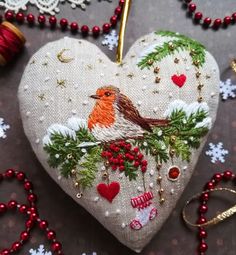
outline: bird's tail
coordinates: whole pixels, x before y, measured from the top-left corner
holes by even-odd
[[[166,119],[159,119],[145,118],[145,121],[151,126],[164,127],[169,125],[170,121]]]

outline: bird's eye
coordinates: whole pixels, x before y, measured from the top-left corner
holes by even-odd
[[[105,92],[105,94],[104,92],[105,96],[109,97],[111,94],[110,92]]]

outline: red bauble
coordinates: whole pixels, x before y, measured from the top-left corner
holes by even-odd
[[[110,22],[112,26],[116,26],[118,19],[117,21],[117,16],[115,15],[110,18]]]
[[[210,26],[211,22],[212,22],[211,18],[207,17],[206,17],[203,22],[204,25],[206,26]]]
[[[13,12],[11,11],[7,11],[5,14],[5,19],[10,22],[12,22],[14,20],[15,16]]]
[[[7,207],[4,203],[0,203],[0,213],[3,213],[7,211]]]
[[[72,22],[70,25],[71,32],[76,33],[78,31],[79,27],[77,22]]]
[[[20,239],[23,241],[25,241],[29,239],[29,233],[27,231],[23,231],[20,236]]]
[[[35,16],[34,15],[30,13],[30,14],[27,15],[27,21],[30,25],[34,24],[35,20]]]
[[[57,251],[59,251],[63,248],[62,247],[61,243],[57,242],[54,242],[51,247],[54,252]]]
[[[12,250],[15,251],[19,251],[19,250],[21,247],[21,243],[20,242],[16,242],[12,244]]]
[[[44,15],[39,15],[38,18],[38,22],[41,26],[45,26],[44,25],[46,21],[46,19]]]
[[[6,169],[5,175],[7,178],[11,178],[15,176],[15,171],[12,169],[8,169],[7,171]]]
[[[57,18],[54,16],[50,16],[49,19],[49,23],[52,28],[54,28],[56,26],[57,22]]]
[[[48,240],[52,240],[56,238],[56,235],[54,231],[50,230],[47,232],[47,238]]]
[[[84,36],[88,35],[89,31],[89,27],[87,25],[83,25],[81,28],[81,32],[83,36]]]
[[[222,20],[219,18],[218,18],[214,20],[213,27],[215,28],[219,28],[222,24]]]
[[[16,21],[19,23],[23,23],[25,19],[25,17],[24,13],[20,12],[19,11],[16,15]]]
[[[92,29],[93,36],[95,36],[95,37],[99,35],[100,33],[100,28],[98,26],[94,26]]]
[[[197,12],[197,14],[196,12],[194,16],[195,20],[200,21],[202,19],[203,15],[201,12]]]
[[[40,229],[45,230],[48,226],[48,222],[44,220],[41,220],[39,223],[39,225]]]
[[[230,180],[232,178],[233,174],[232,172],[228,170],[229,171],[225,171],[223,176],[225,180]]]
[[[226,25],[226,26],[230,24],[231,24],[232,19],[231,18],[230,16],[226,16],[224,19],[224,25]]]
[[[202,252],[203,252],[207,251],[208,247],[206,243],[205,242],[201,242],[203,243],[200,243],[199,247],[199,251]]]
[[[103,33],[109,33],[111,26],[109,23],[105,23],[103,26]]]
[[[188,8],[190,12],[194,12],[196,9],[196,4],[192,3],[193,4],[189,4]]]
[[[17,207],[17,202],[14,200],[12,200],[8,202],[8,208],[13,209]]]
[[[23,181],[25,178],[25,174],[23,172],[19,172],[16,174],[16,178],[20,181]],[[27,17],[27,21],[29,16],[29,14]],[[34,17],[33,14],[32,16]],[[31,16],[30,15],[30,17],[31,17]]]
[[[33,186],[31,182],[27,181],[24,183],[24,187],[26,191],[27,189],[27,191],[32,190]]]
[[[68,24],[68,20],[64,18],[63,17],[60,21],[60,23],[61,29],[65,30],[67,28]]]

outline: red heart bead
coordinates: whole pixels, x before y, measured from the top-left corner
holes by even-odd
[[[185,83],[187,78],[185,78],[187,77],[183,74],[179,75],[173,75],[171,78],[175,85],[176,84],[180,89]]]

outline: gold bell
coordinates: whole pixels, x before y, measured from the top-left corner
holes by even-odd
[[[154,60],[152,59],[150,59],[147,61],[148,65],[152,65],[154,62]]]

